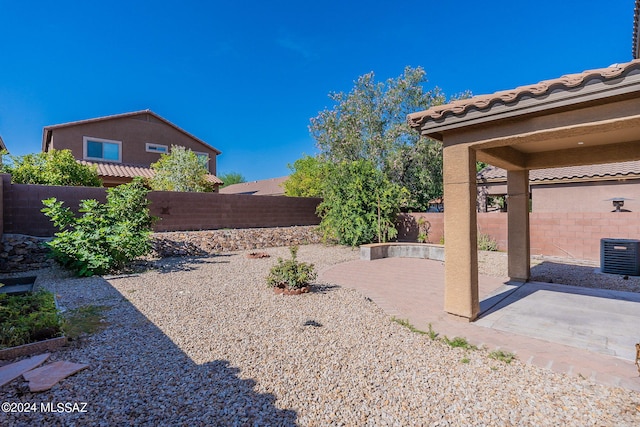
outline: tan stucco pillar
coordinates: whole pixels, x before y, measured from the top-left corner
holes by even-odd
[[[530,276],[530,241],[529,218],[529,174],[528,170],[519,170],[515,171],[507,171],[508,213],[508,274],[511,280],[520,281],[527,281]]]
[[[451,314],[470,321],[475,319],[479,312],[478,284],[477,244],[476,198],[476,162],[475,151],[464,144],[445,147],[443,153],[444,193],[445,208],[444,214],[445,250],[445,311]]]

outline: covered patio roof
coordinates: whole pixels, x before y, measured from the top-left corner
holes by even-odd
[[[512,280],[525,281],[529,278],[529,217],[528,192],[529,170],[640,160],[640,60],[564,76],[532,85],[458,101],[408,115],[408,123],[423,135],[441,141],[444,148],[445,233],[447,259],[445,279],[445,311],[472,321],[478,314],[477,267],[476,182],[475,162],[483,161],[506,170],[510,211],[508,217],[509,276]]]

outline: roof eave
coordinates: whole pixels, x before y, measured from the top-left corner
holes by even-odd
[[[42,149],[44,151],[49,141],[52,130],[67,127],[114,119],[125,118],[143,114],[148,114],[193,139],[199,143],[214,151],[218,156],[222,153],[221,151],[188,132],[148,109],[146,110],[142,110],[126,113],[118,114],[83,120],[59,124],[55,125],[45,126],[43,130],[43,144]]]
[[[640,93],[640,70],[635,70],[624,76],[617,79],[599,81],[595,83],[587,84],[579,88],[570,88],[553,92],[541,98],[524,94],[512,103],[496,102],[486,109],[471,107],[462,114],[448,113],[438,119],[422,116],[418,113],[410,114],[407,119],[412,127],[420,129],[422,135],[442,141],[444,132],[494,121],[535,114],[545,111],[572,108],[579,104],[583,104]]]

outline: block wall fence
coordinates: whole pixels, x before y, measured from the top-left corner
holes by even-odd
[[[149,197],[151,214],[162,219],[155,224],[155,231],[184,231],[229,228],[252,228],[316,225],[321,222],[315,211],[321,199],[315,198],[293,198],[281,196],[232,195],[213,193],[150,192]],[[531,255],[545,255],[599,261],[601,238],[617,238],[640,239],[640,212],[600,213],[534,213],[530,213]],[[0,190],[0,236],[4,233],[49,237],[56,231],[47,217],[41,212],[43,199],[54,197],[76,210],[80,200],[92,198],[104,202],[106,198],[106,188],[45,186],[41,185],[11,184],[10,175],[0,174],[1,181]],[[418,234],[418,222],[421,217],[429,223],[429,242],[439,244],[444,235],[444,213],[411,213],[398,216],[399,241],[416,241]],[[479,233],[487,234],[498,242],[500,250],[507,251],[507,213],[478,213],[477,220]]]
[[[160,218],[154,227],[154,231],[185,231],[230,228],[251,228],[317,225],[321,221],[314,211],[322,199],[314,198],[293,198],[281,196],[232,195],[213,193],[149,192],[151,214]],[[0,233],[23,234],[41,237],[50,237],[57,231],[46,216],[41,212],[43,199],[55,197],[76,211],[81,199],[95,199],[102,202],[106,201],[106,189],[91,187],[70,187],[21,184],[11,184],[10,175],[2,174],[2,184],[0,188],[2,204]]]
[[[541,213],[531,212],[530,217],[530,242],[532,255],[545,255],[596,261],[600,262],[600,238],[640,239],[640,212],[599,213],[577,212]],[[444,213],[413,213],[400,215],[398,241],[415,241],[418,234],[418,219],[423,218],[430,224],[429,239],[430,243],[439,243],[444,235]],[[478,232],[489,235],[498,242],[500,250],[508,251],[507,234],[507,213],[477,213]]]

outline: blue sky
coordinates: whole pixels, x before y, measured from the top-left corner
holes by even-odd
[[[149,109],[222,151],[218,159],[218,173],[239,172],[251,181],[289,174],[287,164],[317,151],[308,130],[309,119],[332,104],[327,95],[332,91],[349,91],[358,76],[373,71],[379,80],[400,76],[405,66],[424,67],[429,81],[426,90],[438,85],[448,96],[469,90],[477,96],[632,59],[631,54],[634,1],[558,0],[421,1],[409,2],[381,1],[189,1],[30,1],[0,0],[0,135],[14,156],[40,151],[43,126],[138,110]]]

